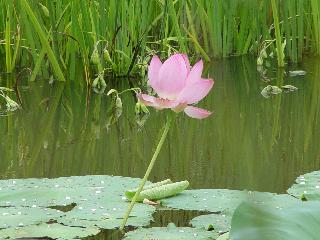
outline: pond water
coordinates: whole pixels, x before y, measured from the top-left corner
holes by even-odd
[[[275,192],[284,192],[293,182],[298,175],[318,169],[320,165],[320,121],[320,60],[308,58],[300,66],[289,66],[285,70],[304,70],[308,73],[304,76],[291,77],[276,68],[268,68],[265,78],[256,69],[255,59],[247,58],[235,58],[209,64],[206,68],[207,74],[215,79],[215,86],[207,98],[198,105],[213,110],[213,116],[202,121],[191,119],[183,114],[179,115],[160,154],[150,180],[155,181],[170,178],[175,181],[189,180],[191,188],[217,188],[246,189]],[[21,103],[23,108],[7,116],[0,117],[0,178],[54,177],[76,175],[103,174],[142,177],[151,157],[161,129],[165,122],[166,112],[150,109],[151,113],[144,125],[139,127],[136,122],[134,111],[135,98],[132,94],[123,95],[123,114],[116,123],[110,125],[111,101],[109,96],[87,92],[86,87],[75,84],[57,84],[51,85],[43,80],[30,85],[22,78],[17,87]],[[265,99],[260,92],[267,84],[280,86],[290,84],[299,88],[297,92],[284,93]],[[117,88],[126,88],[127,79],[117,79]],[[5,80],[1,79],[1,86],[5,85]],[[134,85],[139,80],[131,79]]]

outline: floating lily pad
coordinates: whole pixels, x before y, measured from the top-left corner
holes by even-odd
[[[194,239],[201,240],[213,240],[217,238],[217,234],[214,232],[206,231],[205,229],[201,228],[180,227],[176,227],[174,224],[170,224],[166,227],[141,228],[134,231],[132,231],[126,234],[124,239],[127,240],[169,240],[175,239],[178,240],[190,240]]]
[[[95,199],[91,200],[83,201],[76,206],[73,210],[65,213],[65,215],[58,219],[58,222],[65,225],[76,226],[96,226],[105,229],[112,229],[120,226],[123,217],[126,211],[128,206],[128,202],[124,198],[115,200],[111,197],[107,195],[102,194]],[[136,203],[130,216],[126,225],[129,226],[145,226],[149,224],[152,219],[152,215],[155,211],[155,207],[139,203]]]
[[[120,199],[124,196],[124,192],[128,189],[136,187],[139,183],[140,180],[132,178],[115,176],[98,176],[82,176],[66,177],[51,179],[24,179],[4,180],[0,180],[0,206],[33,206],[33,205],[45,207],[59,205],[68,205],[72,203],[78,203],[90,198],[95,199],[100,193],[107,194],[113,199],[116,200]]]
[[[77,239],[96,235],[101,231],[97,228],[79,227],[70,227],[59,224],[47,224],[33,225],[24,227],[16,228],[12,228],[0,230],[0,239],[4,239],[29,238],[27,239],[34,238],[44,238],[42,237],[64,240]]]
[[[63,226],[65,232],[77,230],[74,226],[84,228],[89,227],[111,229],[119,227],[125,212],[129,204],[124,195],[125,190],[137,187],[141,179],[130,178],[115,176],[84,176],[82,177],[67,177],[51,179],[28,179],[0,180],[0,211],[1,215],[0,222],[0,228],[7,228],[6,232],[12,236],[18,237],[21,235],[12,235],[22,233],[27,237],[34,237],[34,235],[27,235],[32,231],[28,229],[37,229],[38,225],[41,227],[35,232],[40,234],[44,227],[40,224],[55,221],[59,224],[55,225],[48,225],[54,227],[59,235],[58,227]],[[136,226],[145,226],[149,224],[152,219],[152,215],[155,211],[155,207],[137,203],[130,215],[127,225]],[[73,206],[65,212],[56,211],[53,207],[69,206]],[[14,231],[16,227],[21,227],[21,231]],[[35,228],[25,228],[26,225],[31,225]]]
[[[229,240],[230,239],[229,232],[227,232],[223,234],[218,237],[217,240]]]
[[[230,231],[231,225],[231,220],[232,216],[229,212],[225,214],[221,213],[222,214],[213,214],[203,215],[193,218],[190,223],[193,227],[201,228],[205,228],[207,230],[213,230],[218,233],[221,233]]]
[[[191,210],[205,211],[212,212],[220,212],[228,210],[234,210],[246,196],[245,192],[237,190],[219,189],[201,189],[197,190],[187,190],[178,195],[161,201],[163,205],[176,209]]]
[[[58,210],[46,208],[30,207],[7,207],[5,208],[0,208],[0,229],[3,228],[7,228],[22,227],[24,226],[37,224],[47,222],[51,220],[53,220],[63,215],[63,212],[62,212]]]
[[[295,180],[295,184],[294,184],[286,191],[292,196],[306,200],[320,200],[320,171],[313,171],[313,172],[305,174],[300,176]]]
[[[80,186],[78,190],[70,188],[60,187],[54,188],[50,188],[43,186],[32,189],[33,188],[24,188],[4,190],[1,191],[0,200],[0,206],[25,206],[23,207],[39,206],[44,207],[62,205],[60,206],[65,206],[74,203],[79,199],[84,198],[88,195],[89,189],[87,188],[81,188]]]
[[[316,201],[310,202],[304,202],[300,201],[293,205],[280,211],[273,208],[260,206],[248,203],[242,203],[235,212],[232,219],[232,225],[230,235],[230,239],[235,240],[257,240],[255,239],[264,240],[290,240],[313,239],[319,239],[320,233],[320,202]]]
[[[271,205],[279,209],[294,203],[298,200],[289,195],[285,194],[278,194],[263,192],[250,192],[236,190],[220,189],[201,189],[197,190],[187,190],[176,196],[166,199],[162,199],[162,204],[168,207],[179,209],[188,210],[209,211],[207,212],[217,213],[221,212],[226,213],[232,213],[243,200],[248,200],[257,204],[264,205]]]

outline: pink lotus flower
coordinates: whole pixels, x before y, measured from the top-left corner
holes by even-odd
[[[213,80],[201,78],[203,67],[202,59],[191,68],[187,55],[181,54],[174,54],[163,63],[160,60],[158,56],[153,56],[148,69],[148,82],[160,98],[140,93],[138,97],[141,102],[147,106],[151,106],[159,110],[169,108],[176,112],[184,111],[189,116],[193,118],[202,119],[207,117],[212,114],[207,110],[191,106],[203,99],[209,92],[214,84]]]

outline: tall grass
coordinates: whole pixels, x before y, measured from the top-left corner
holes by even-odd
[[[143,72],[151,54],[157,53],[165,57],[175,51],[181,51],[201,57],[208,61],[217,58],[249,54],[258,55],[261,47],[265,41],[273,41],[270,47],[270,52],[278,52],[277,56],[281,67],[286,61],[299,62],[304,54],[313,54],[320,55],[320,2],[316,0],[292,0],[288,1],[272,0],[236,0],[232,1],[216,0],[181,0],[177,1],[169,0],[103,0],[81,1],[23,0],[19,1],[5,0],[0,0],[0,55],[6,59],[6,72],[12,72],[18,67],[28,67],[32,73],[31,81],[40,76],[47,78],[53,75],[59,80],[67,79],[73,81],[77,81],[79,72],[83,72],[86,80],[86,84],[90,85],[97,74],[108,76],[121,76],[134,75]],[[281,52],[281,46],[286,42],[285,49]]]
[[[284,46],[282,42],[282,37],[281,37],[279,20],[278,13],[278,8],[276,2],[276,0],[271,0],[272,9],[274,22],[275,34],[276,40],[276,44],[277,50],[276,48],[278,62],[278,66],[280,67],[284,67]]]

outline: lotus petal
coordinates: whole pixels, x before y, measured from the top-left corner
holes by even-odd
[[[213,80],[207,79],[200,79],[202,80],[195,82],[197,83],[188,84],[182,91],[177,99],[178,102],[185,102],[189,104],[192,104],[200,101],[201,100],[208,94],[212,87],[214,83]]]
[[[162,65],[162,63],[158,56],[154,55],[152,59],[148,68],[148,82],[151,86],[153,89],[157,89],[158,83],[158,76],[160,69]]]
[[[186,61],[182,54],[175,54],[165,61],[161,67],[159,71],[157,82],[157,87],[154,89],[161,98],[168,99],[172,100],[176,98],[185,86],[188,73],[189,69],[186,65]]]
[[[151,106],[155,108],[160,110],[166,108],[173,108],[178,105],[175,101],[166,99],[158,98],[145,94],[137,94],[138,99],[145,105],[147,106]]]
[[[189,106],[185,108],[184,111],[188,116],[194,118],[198,119],[202,119],[206,118],[212,114],[212,112],[210,112],[204,109],[198,108],[193,106]]]
[[[194,83],[195,83],[201,80],[201,77],[203,69],[203,61],[201,60],[197,62],[192,68],[188,76],[187,83],[187,84]]]

